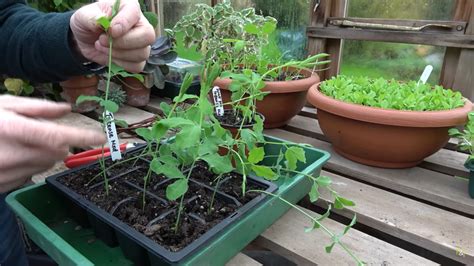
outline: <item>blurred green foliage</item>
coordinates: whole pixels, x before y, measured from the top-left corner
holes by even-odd
[[[416,45],[360,41],[345,41],[343,53],[343,61],[341,69],[341,73],[347,75],[392,78],[399,80],[409,80],[418,79],[427,63],[434,65],[434,70],[428,82],[432,84],[437,84],[439,80],[442,59],[445,49],[441,47],[437,47],[422,45]],[[442,1],[436,0],[349,0],[348,17],[403,19],[449,20],[452,16],[455,0],[449,0]]]

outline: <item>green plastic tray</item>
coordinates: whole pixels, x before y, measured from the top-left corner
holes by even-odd
[[[23,222],[30,238],[52,258],[60,265],[133,265],[124,256],[119,247],[111,248],[101,241],[96,239],[91,229],[81,226],[86,224],[87,217],[74,207],[73,204],[45,184],[38,184],[11,193],[6,200],[9,205]],[[276,198],[272,198],[256,208],[249,214],[233,224],[210,244],[183,263],[183,265],[222,265],[238,253],[255,238],[262,233],[277,220],[288,210],[289,206]],[[276,193],[291,202],[296,203],[308,193],[310,188],[310,181],[302,175],[296,175],[282,182],[278,182],[279,188]],[[306,148],[307,163],[298,165],[298,170],[307,174],[319,175],[323,164],[329,159],[329,153],[313,148]],[[279,145],[265,145],[266,154],[278,155]],[[269,141],[282,142],[279,138],[266,137]],[[272,164],[274,159],[269,159],[263,163]]]

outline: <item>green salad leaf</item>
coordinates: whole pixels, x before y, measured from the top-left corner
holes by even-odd
[[[322,93],[335,99],[350,103],[358,104],[366,106],[388,109],[418,111],[428,111],[449,110],[464,106],[464,101],[460,92],[455,92],[450,89],[446,89],[441,86],[433,86],[429,84],[419,84],[415,81],[410,81],[406,83],[399,82],[395,80],[389,80],[382,78],[374,79],[366,77],[351,77],[339,75],[323,82],[320,87]]]

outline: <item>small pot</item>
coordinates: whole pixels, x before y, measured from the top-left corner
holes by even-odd
[[[465,163],[464,165],[466,169],[467,169],[470,171],[469,180],[468,190],[470,197],[474,199],[474,159],[468,159]]]
[[[261,91],[269,91],[271,94],[266,95],[262,101],[257,101],[257,111],[263,115],[266,119],[264,125],[265,128],[275,128],[283,126],[289,123],[290,120],[299,113],[306,103],[306,98],[308,90],[312,85],[317,83],[321,80],[318,75],[306,69],[305,69],[300,72],[307,78],[289,81],[275,81],[265,82],[266,86]],[[227,78],[225,79],[217,78],[214,83],[214,85],[220,87],[224,104],[225,103],[231,102],[231,92],[228,88],[232,80]],[[231,105],[225,105],[225,108],[231,108]]]
[[[146,106],[149,102],[150,98],[150,90],[139,80],[133,77],[121,78],[122,85],[122,89],[127,93],[127,99],[126,103],[131,106],[140,107]]]
[[[323,133],[331,142],[335,151],[347,158],[360,163],[373,166],[388,168],[406,168],[415,166],[423,161],[423,159],[435,153],[445,145],[449,139],[448,130],[453,127],[465,124],[468,114],[472,108],[472,103],[465,98],[465,106],[451,110],[435,111],[403,111],[371,107],[348,103],[328,97],[319,91],[319,84],[315,84],[309,91],[307,100],[317,108],[318,120]]]
[[[230,131],[233,138],[236,139],[240,137],[239,135],[239,131],[240,125],[232,125],[221,123],[220,124],[223,128],[228,130]],[[226,148],[220,147],[218,151],[218,153],[222,156],[223,156],[227,155],[228,151],[228,149]],[[251,128],[255,125],[253,124],[249,124],[251,125],[244,125],[243,124],[242,129]],[[257,113],[263,120],[265,123],[265,117],[262,113]],[[229,113],[233,111],[229,109],[225,109],[224,111],[225,115],[227,113]],[[236,151],[238,150],[238,146],[234,146],[233,148],[235,152]],[[246,150],[247,155],[249,151]]]
[[[97,102],[93,101],[86,101],[76,106],[76,101],[79,96],[83,95],[92,96],[96,96],[98,93],[98,88],[97,90],[99,80],[96,75],[91,75],[89,76],[76,76],[66,81],[60,82],[60,86],[64,89],[61,95],[63,99],[72,104],[72,110],[75,112],[82,113],[89,112],[95,110],[98,106]]]

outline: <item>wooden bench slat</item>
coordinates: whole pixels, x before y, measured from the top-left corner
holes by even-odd
[[[58,173],[68,170],[68,169],[62,161],[58,162],[54,165],[54,166],[47,170],[41,173],[39,173],[35,175],[31,178],[32,182],[36,184],[37,183],[43,182],[46,178],[55,174]]]
[[[342,195],[354,201],[357,205],[348,209],[334,211],[350,219],[357,213],[358,222],[365,225],[429,250],[462,263],[474,264],[474,220],[457,214],[453,213],[380,189],[325,171],[321,173],[331,177],[333,181],[332,188]],[[326,209],[328,203],[333,201],[332,196],[326,190],[316,204]],[[459,256],[456,252],[463,250],[464,256]]]
[[[468,156],[467,154],[445,149],[441,149],[440,151],[426,158],[420,166],[426,168],[447,174],[465,177],[469,177],[469,173],[463,165]],[[312,118],[301,116],[297,116],[292,119],[286,129],[293,132],[310,137],[316,138],[325,141],[329,141],[324,135],[319,125],[318,120]]]
[[[163,102],[170,104],[171,104],[171,99],[166,98],[162,98],[158,97],[152,95],[151,97],[150,95],[150,101],[143,109],[149,112],[156,114],[160,114],[162,111],[160,105]]]
[[[115,118],[118,119],[126,121],[128,124],[132,124],[143,121],[144,120],[150,118],[154,116],[154,114],[131,106],[125,105],[121,107],[120,107],[119,111],[115,114]]]
[[[228,262],[227,261],[226,266],[257,266],[262,265],[262,264],[248,256],[242,253],[239,253]]]
[[[387,169],[372,167],[356,163],[344,158],[333,151],[329,143],[312,138],[299,135],[294,133],[279,129],[265,130],[266,135],[267,134],[296,142],[307,143],[312,145],[317,148],[331,152],[331,158],[325,166],[328,169],[377,185],[430,202],[474,216],[474,201],[468,196],[468,180],[455,177],[418,167],[407,169]]]
[[[309,233],[304,232],[304,228],[312,226],[310,220],[302,214],[291,208],[284,216],[277,221],[258,238],[255,240],[255,244],[271,250],[300,265],[355,265],[354,260],[343,250],[339,246],[335,246],[331,254],[326,253],[324,247],[331,243],[330,237],[320,229],[315,230]],[[342,239],[342,242],[362,260],[368,263],[368,265],[436,265],[435,263],[410,252],[397,247],[359,231],[355,229],[351,229]],[[344,229],[344,225],[327,218],[323,224],[333,232],[340,233]],[[318,217],[319,215],[309,210],[305,210],[310,214]]]

